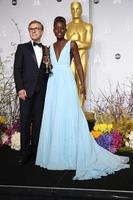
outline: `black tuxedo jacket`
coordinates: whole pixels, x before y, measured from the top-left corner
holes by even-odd
[[[14,78],[17,92],[22,89],[25,89],[27,93],[27,96],[30,97],[33,95],[36,89],[43,89],[43,86],[47,84],[48,73],[47,75],[46,72],[46,67],[44,63],[42,61],[39,69],[38,66],[35,53],[31,42],[27,42],[29,43],[19,44],[18,46],[15,54],[14,67]],[[44,50],[44,45],[43,48]]]

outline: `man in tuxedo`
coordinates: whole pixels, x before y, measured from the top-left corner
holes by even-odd
[[[43,61],[43,49],[46,49],[40,42],[41,38],[43,34],[43,30],[44,28],[41,22],[34,20],[29,23],[28,28],[29,33],[31,40],[30,42],[18,45],[15,55],[14,66],[14,77],[17,93],[19,97],[20,103],[20,114],[21,136],[21,156],[19,162],[20,165],[26,164],[32,154],[36,155],[37,148],[41,123],[42,116],[46,89],[48,77],[48,75],[46,72],[46,67]]]

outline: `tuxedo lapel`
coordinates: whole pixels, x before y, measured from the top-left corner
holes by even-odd
[[[36,56],[31,42],[27,43],[27,46],[30,52],[32,57],[34,60],[34,61],[37,65],[38,68],[38,66]]]

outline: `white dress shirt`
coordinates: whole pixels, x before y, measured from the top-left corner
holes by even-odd
[[[36,57],[38,65],[38,67],[39,69],[41,64],[43,52],[42,51],[42,47],[40,47],[36,45],[35,47],[34,45],[33,47]],[[33,46],[33,41],[32,40],[32,44]]]

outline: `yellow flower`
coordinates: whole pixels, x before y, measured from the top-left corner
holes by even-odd
[[[100,127],[101,132],[106,132],[107,128],[107,124],[101,124]]]
[[[94,126],[94,130],[97,131],[101,131],[102,133],[109,132],[113,129],[113,125],[111,124],[107,124],[103,123],[101,124],[97,124]]]
[[[5,116],[0,116],[0,124],[6,124],[7,121]]]
[[[108,124],[107,127],[109,133],[113,128],[113,125],[112,124]]]

